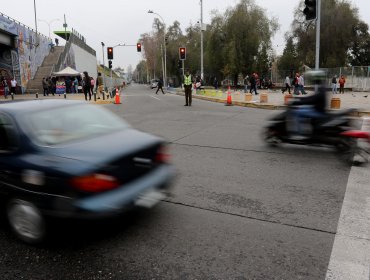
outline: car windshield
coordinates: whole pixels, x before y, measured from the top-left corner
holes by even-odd
[[[101,107],[93,105],[80,105],[76,106],[65,106],[48,110],[40,111],[29,114],[27,114],[27,125],[30,130],[32,136],[38,143],[49,145],[56,145],[82,139],[88,139],[94,136],[106,134],[129,127],[129,125],[122,119],[113,113]]]

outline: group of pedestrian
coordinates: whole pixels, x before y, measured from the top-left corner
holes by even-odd
[[[344,93],[344,86],[346,81],[344,75],[341,75],[341,76],[338,82],[337,77],[335,74],[332,79],[332,92],[333,94],[337,94],[337,86],[339,82],[339,93],[345,94]]]
[[[299,94],[305,95],[307,94],[304,88],[305,86],[305,84],[304,75],[297,72],[293,78],[292,81],[289,75],[287,75],[284,81],[284,86],[282,89],[282,93],[285,93],[285,91],[288,91],[289,94],[291,94],[291,88],[293,85],[293,91],[294,95],[301,95]]]
[[[304,78],[303,74],[298,73],[297,72],[291,82],[291,78],[287,75],[284,81],[284,86],[282,89],[282,94],[286,91],[288,91],[290,95],[291,91],[291,88],[293,85],[294,89],[294,94],[298,96],[301,92],[303,96],[304,95],[306,94],[304,87]],[[346,80],[343,74],[340,77],[338,81],[336,74],[332,77],[331,84],[332,92],[333,94],[337,94],[338,83],[339,85],[339,93],[345,94],[344,93],[344,87]]]
[[[47,96],[52,93],[53,97],[56,94],[60,94],[61,92],[57,91],[58,85],[63,85],[65,88],[65,92],[68,93],[78,93],[79,91],[79,87],[82,83],[80,77],[59,77],[52,76],[48,77],[44,77],[42,81],[43,91],[43,96]]]
[[[100,99],[100,95],[104,94],[104,86],[102,77],[100,72],[96,79],[88,75],[88,72],[83,72],[83,77],[79,76],[71,77],[68,76],[64,77],[44,77],[42,81],[43,91],[44,96],[59,94],[64,93],[73,93],[71,94],[80,93],[84,93],[85,97],[85,100],[90,100],[94,92],[94,87],[96,87],[96,92],[98,95],[98,99]],[[62,87],[61,91],[58,90]],[[109,98],[109,95],[106,96]]]
[[[244,78],[243,80],[244,88],[244,93],[248,93],[247,92],[249,88],[249,93],[255,93],[255,95],[258,95],[257,88],[258,88],[259,76],[258,74],[254,72],[249,77],[248,73]]]
[[[0,81],[2,88],[3,86],[4,92],[4,98],[7,99],[7,97],[9,94],[10,93],[13,99],[16,93],[17,83],[16,79],[13,77],[10,79],[6,79],[6,77],[0,77]]]
[[[105,91],[104,93],[104,85],[102,76],[100,72],[99,71],[96,81],[93,77],[89,76],[88,72],[84,71],[86,72],[83,72],[84,75],[82,80],[83,84],[83,92],[85,96],[85,101],[89,100],[90,101],[92,96],[94,93],[94,87],[95,87],[97,98],[100,99],[100,95],[104,98]],[[109,94],[107,94],[106,98],[113,97]],[[90,98],[88,100],[87,96],[88,97]]]

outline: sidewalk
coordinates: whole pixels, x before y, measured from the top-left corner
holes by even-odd
[[[259,90],[257,95],[252,94],[252,101],[245,101],[245,93],[242,91],[237,91],[231,90],[232,96],[232,104],[240,106],[268,109],[282,109],[286,107],[284,103],[284,94],[282,94],[281,90]],[[346,109],[353,108],[358,110],[360,115],[370,115],[370,93],[366,92],[347,92],[343,94],[333,94],[328,92],[329,102],[329,107],[332,98],[340,98],[340,109]],[[217,102],[226,103],[227,95],[227,91],[220,91],[206,89],[193,94],[193,98],[195,98]],[[183,89],[172,89],[169,91],[180,95],[184,95]],[[267,94],[267,102],[261,102],[261,94]],[[311,91],[306,91],[310,94],[314,93]]]
[[[27,94],[17,94],[14,96],[14,100],[35,100],[50,99],[71,100],[78,100],[85,101],[85,95],[81,93],[75,94],[65,94],[67,95],[61,94],[55,94],[54,97],[51,93],[47,96],[39,95],[26,93]],[[109,104],[114,103],[115,98],[108,98],[108,100],[106,96],[104,101],[101,95],[99,100],[97,95],[96,100],[95,102],[94,100],[94,96],[92,96],[90,101],[86,101],[88,102],[96,104]],[[13,100],[12,99],[10,95],[8,95],[6,100],[3,95],[0,98],[0,104],[5,102],[9,102]]]

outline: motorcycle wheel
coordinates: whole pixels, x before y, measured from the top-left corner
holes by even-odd
[[[370,160],[370,141],[361,141],[364,139],[361,139],[357,141],[357,145],[354,154],[353,164],[357,166],[368,164]]]
[[[280,137],[277,135],[276,130],[270,127],[267,127],[263,133],[263,138],[264,140],[269,146],[276,147],[282,142]]]
[[[342,138],[335,147],[337,152],[338,157],[343,161],[351,166],[354,162],[354,158],[357,148],[357,143],[356,139],[350,138]]]

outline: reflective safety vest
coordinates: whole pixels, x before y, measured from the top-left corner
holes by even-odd
[[[185,74],[184,79],[184,85],[191,85],[192,83],[191,75],[187,76]]]

